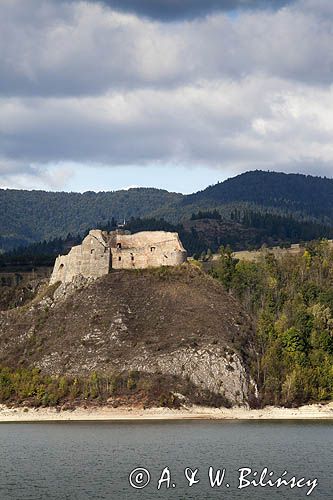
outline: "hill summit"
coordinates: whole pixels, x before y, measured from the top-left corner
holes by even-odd
[[[149,374],[152,380],[155,376],[171,377],[168,390],[182,392],[187,384],[191,384],[191,392],[203,403],[207,398],[233,405],[247,405],[253,391],[249,370],[249,359],[253,334],[250,319],[235,299],[231,297],[217,281],[188,264],[176,267],[113,272],[96,280],[78,280],[68,284],[57,284],[47,288],[31,302],[22,307],[0,313],[0,364],[12,369],[25,368],[37,368],[45,374],[55,376],[87,377],[94,373],[104,374],[130,372]]]

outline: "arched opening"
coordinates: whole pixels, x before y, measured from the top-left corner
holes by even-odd
[[[65,268],[63,263],[61,263],[58,268],[58,271],[60,279],[64,279],[63,278],[65,274]]]
[[[122,248],[122,246],[120,242],[118,243],[117,244],[117,248],[120,249]]]

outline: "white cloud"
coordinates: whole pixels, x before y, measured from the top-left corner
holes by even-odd
[[[204,82],[200,85],[184,87],[171,90],[141,90],[124,93],[77,99],[14,99],[0,101],[2,111],[0,119],[1,135],[0,146],[7,158],[29,164],[66,161],[97,163],[117,166],[121,164],[148,164],[166,161],[190,166],[198,164],[223,168],[234,164],[235,168],[258,167],[270,167],[277,163],[292,163],[302,158],[309,158],[324,162],[333,161],[333,147],[331,139],[333,132],[333,109],[329,106],[333,98],[333,89],[314,88],[277,79],[264,77],[254,77],[237,82],[227,81]]]
[[[302,163],[314,173],[327,173],[333,161],[332,140],[333,129],[332,86],[333,53],[332,4],[329,0],[302,0],[276,11],[243,11],[235,19],[220,13],[193,20],[167,24],[117,12],[97,3],[40,0],[2,0],[0,7],[0,147],[2,158],[0,173],[1,179],[38,179],[45,184],[62,187],[70,173],[58,165],[67,162],[109,166],[178,164],[192,166],[198,165],[238,171],[254,168],[272,168],[281,164],[285,170],[293,170]]]
[[[74,169],[64,165],[51,164],[45,165],[35,165],[17,161],[10,161],[0,158],[0,188],[43,189],[62,190],[74,175]]]

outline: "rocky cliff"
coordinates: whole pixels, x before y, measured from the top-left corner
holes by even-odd
[[[96,280],[88,281],[79,279],[70,284],[57,284],[47,288],[30,302],[21,307],[0,312],[0,364],[14,369],[21,367],[39,367],[43,373],[54,375],[86,376],[94,372],[103,374],[135,371],[147,374],[159,374],[179,380],[187,380],[196,390],[220,396],[228,403],[243,405],[248,403],[250,393],[255,391],[249,375],[249,364],[253,334],[250,319],[235,300],[227,294],[219,283],[189,264],[174,268],[161,268],[153,270],[117,271]]]

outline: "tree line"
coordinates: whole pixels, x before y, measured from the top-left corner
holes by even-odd
[[[308,220],[298,220],[292,215],[280,215],[275,213],[249,210],[236,210],[232,211],[230,216],[232,220],[241,224],[247,228],[255,228],[262,231],[262,235],[274,239],[292,243],[303,241],[308,241],[321,238],[333,239],[333,227],[319,222]]]
[[[50,267],[54,265],[55,258],[60,254],[67,254],[72,246],[79,244],[88,233],[90,229],[86,229],[82,234],[73,235],[70,233],[64,238],[59,237],[25,246],[21,246],[11,251],[0,254],[0,268],[13,267],[29,267],[29,268],[46,266]],[[135,233],[141,231],[154,231],[159,230],[163,231],[178,232],[181,240],[184,246],[190,255],[203,252],[207,249],[207,244],[198,235],[195,229],[187,232],[182,224],[172,224],[162,219],[148,218],[144,219],[131,217],[121,229],[132,231],[130,232]],[[110,220],[95,224],[99,229],[107,231],[112,231],[118,228],[118,222],[113,216]]]
[[[260,390],[261,404],[268,404],[293,406],[310,402],[329,400],[333,397],[333,247],[327,240],[308,243],[298,255],[283,253],[276,255],[266,250],[256,262],[235,260],[229,247],[221,247],[219,261],[212,271],[213,276],[222,282],[226,289],[240,299],[247,311],[254,319],[256,326],[256,358],[252,366],[252,371]]]

